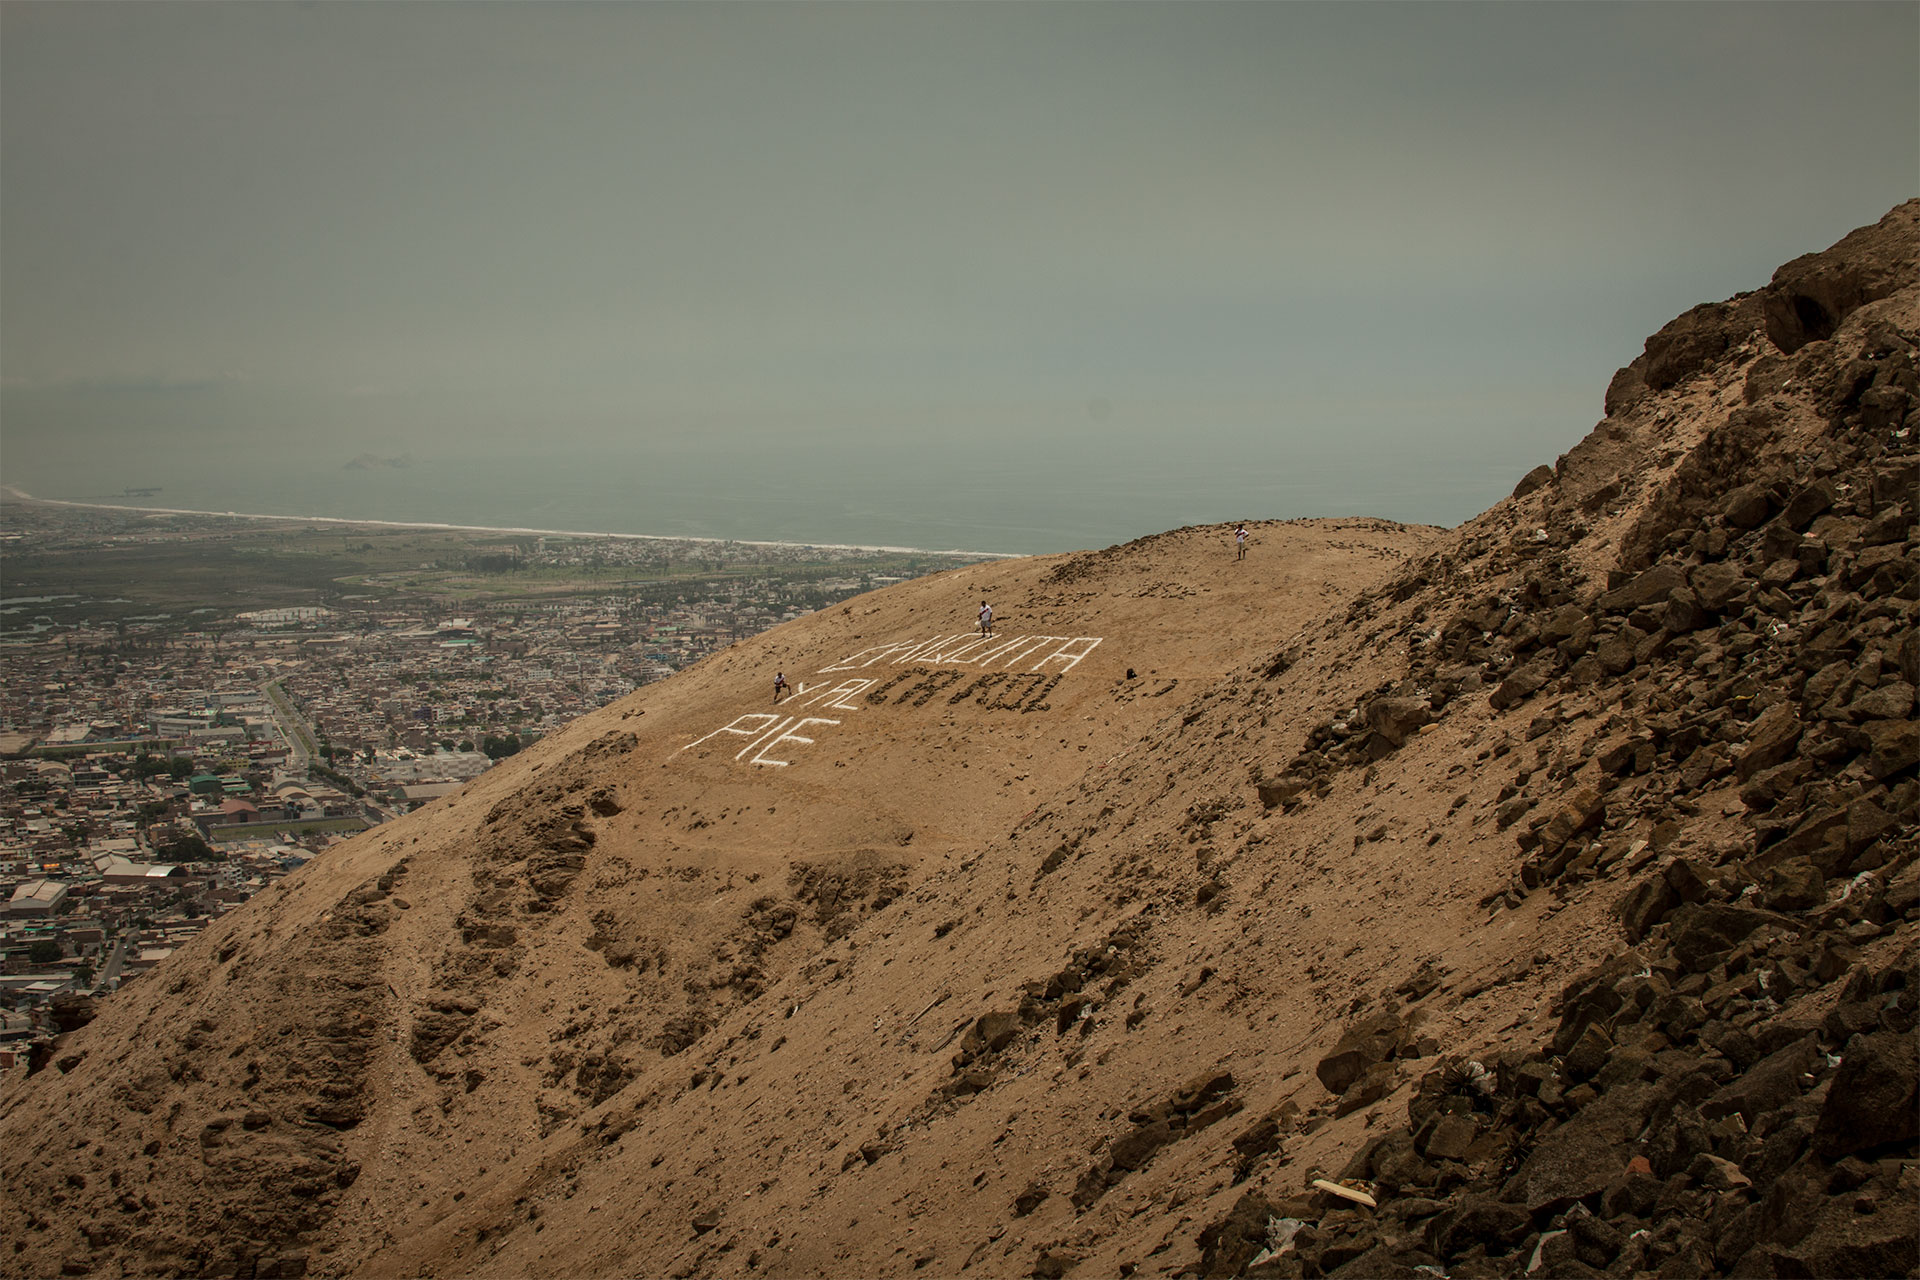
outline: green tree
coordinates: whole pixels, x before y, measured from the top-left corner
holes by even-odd
[[[32,942],[29,948],[29,961],[34,964],[48,964],[59,960],[63,953],[59,942],[49,939],[40,939]]]
[[[175,834],[157,846],[157,851],[164,861],[175,863],[212,860],[216,851],[197,833]]]

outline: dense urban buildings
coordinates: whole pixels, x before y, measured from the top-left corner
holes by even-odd
[[[0,1068],[15,1065],[76,1000],[101,997],[152,969],[205,924],[341,840],[446,793],[573,718],[765,628],[879,585],[957,562],[954,558],[855,549],[310,526],[13,502],[0,509],[7,564],[0,599]],[[329,560],[317,575],[296,558]],[[199,583],[195,568],[228,565]]]

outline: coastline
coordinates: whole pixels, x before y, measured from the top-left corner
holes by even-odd
[[[442,522],[389,520],[202,510],[43,498],[32,495],[14,485],[0,484],[0,502],[15,502],[152,515],[196,516],[267,522],[323,524],[352,527],[432,530],[436,531],[682,543],[838,551],[859,551],[963,557],[980,560],[1025,559],[1020,553],[1000,553],[954,549],[943,550],[903,546],[720,538],[712,537],[471,525]]]

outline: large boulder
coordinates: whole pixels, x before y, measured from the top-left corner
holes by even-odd
[[[1901,819],[1888,812],[1872,800],[1861,798],[1849,805],[1847,811],[1847,847],[1850,852],[1857,852],[1878,839],[1896,832],[1902,824]]]
[[[1721,513],[1724,521],[1730,528],[1741,531],[1757,528],[1769,519],[1774,509],[1771,493],[1767,486],[1755,483],[1740,487],[1727,494],[1722,503]]]
[[[1793,259],[1776,270],[1768,286],[1756,296],[1764,333],[1781,352],[1793,353],[1810,343],[1833,337],[1844,319],[1857,308],[1910,284],[1916,275],[1914,240],[1916,219],[1920,214],[1912,200],[1891,209],[1878,223],[1856,229],[1827,250]]]
[[[1902,720],[1913,711],[1915,699],[1915,687],[1903,681],[1891,681],[1861,692],[1845,708],[1847,719],[1856,722],[1871,720]]]
[[[1736,763],[1736,774],[1743,783],[1762,770],[1775,767],[1789,758],[1805,730],[1792,704],[1781,702],[1767,708],[1748,726],[1746,747]]]
[[[1342,1094],[1336,1103],[1334,1113],[1336,1118],[1344,1116],[1380,1100],[1392,1092],[1399,1082],[1399,1068],[1392,1061],[1381,1061],[1370,1065]]]
[[[1681,635],[1702,629],[1713,622],[1712,611],[1705,607],[1695,592],[1682,587],[1670,593],[1665,607],[1660,616],[1660,623],[1664,629],[1676,635]]]
[[[1017,1013],[1008,1011],[994,1011],[980,1017],[962,1038],[953,1060],[954,1070],[959,1072],[979,1057],[1001,1050],[1019,1034],[1021,1023]]]
[[[1431,703],[1421,699],[1385,697],[1370,701],[1365,710],[1365,720],[1369,727],[1394,747],[1402,745],[1409,736],[1432,720]]]
[[[1883,779],[1913,766],[1920,757],[1920,720],[1870,720],[1849,730],[1845,736],[1848,745],[1866,756],[1866,772],[1874,779]]]
[[[1699,972],[1711,967],[1714,958],[1735,946],[1763,924],[1783,922],[1783,918],[1771,912],[1719,904],[1684,904],[1673,913],[1670,924],[1669,945],[1676,959],[1689,971]]]
[[[1618,1085],[1543,1137],[1502,1192],[1503,1200],[1521,1205],[1531,1214],[1563,1208],[1576,1201],[1598,1196],[1623,1174],[1632,1152],[1627,1149],[1644,1126],[1656,1087],[1643,1081]]]
[[[1762,903],[1767,909],[1786,912],[1805,912],[1821,906],[1827,899],[1825,879],[1820,869],[1807,860],[1793,859],[1770,869],[1765,890],[1761,896]]]
[[[1657,873],[1644,877],[1616,902],[1613,911],[1630,943],[1638,943],[1678,905],[1679,899],[1662,875]]]
[[[1709,1121],[1733,1114],[1739,1115],[1750,1130],[1760,1117],[1787,1105],[1811,1087],[1816,1074],[1822,1067],[1823,1058],[1817,1038],[1810,1032],[1764,1059],[1714,1092],[1700,1104],[1700,1114]]]
[[[1822,805],[1804,816],[1785,837],[1762,849],[1752,863],[1753,870],[1804,859],[1819,869],[1824,877],[1838,874],[1847,849],[1848,818],[1846,811]]]
[[[1870,1215],[1851,1211],[1844,1203],[1831,1206],[1819,1226],[1792,1250],[1790,1256],[1795,1265],[1791,1271],[1781,1268],[1780,1274],[1819,1276],[1911,1276],[1920,1265],[1920,1225],[1910,1203],[1890,1206]]]
[[[1646,341],[1643,355],[1636,363],[1646,384],[1655,391],[1665,390],[1713,365],[1746,340],[1761,324],[1760,298],[1748,295],[1739,299],[1698,305],[1666,325]]]
[[[1286,774],[1276,779],[1257,784],[1257,792],[1263,808],[1269,810],[1278,806],[1291,805],[1305,793],[1313,788],[1314,778],[1297,774]]]
[[[1818,480],[1796,491],[1781,512],[1779,520],[1785,527],[1796,530],[1803,530],[1818,516],[1832,507],[1837,497],[1834,487],[1826,480]]]
[[[1587,611],[1577,605],[1570,604],[1562,606],[1546,616],[1540,623],[1538,637],[1542,646],[1555,646],[1577,635],[1584,629],[1591,630],[1591,623]]]
[[[1579,787],[1571,792],[1540,831],[1542,849],[1549,853],[1559,850],[1575,835],[1599,824],[1605,814],[1605,798],[1598,788],[1590,784]]]
[[[1598,602],[1599,611],[1607,613],[1629,612],[1641,607],[1665,602],[1672,592],[1687,585],[1686,572],[1677,566],[1663,563],[1644,571],[1625,584],[1604,594]]]
[[[1516,484],[1512,496],[1516,498],[1522,497],[1551,483],[1555,478],[1555,473],[1552,467],[1545,464],[1541,464],[1532,469]]]
[[[1831,1160],[1894,1143],[1910,1143],[1920,1136],[1920,1051],[1911,1035],[1882,1032],[1855,1036],[1848,1042],[1816,1124],[1812,1146],[1821,1157]]]
[[[1149,1122],[1140,1124],[1114,1140],[1109,1151],[1109,1157],[1115,1169],[1132,1171],[1143,1167],[1156,1151],[1174,1140],[1175,1134],[1166,1122]]]
[[[1373,1065],[1391,1058],[1402,1042],[1404,1031],[1402,1020],[1396,1011],[1384,1010],[1350,1024],[1331,1052],[1316,1065],[1316,1075],[1331,1094],[1342,1095]]]
[[[1547,663],[1533,662],[1515,671],[1495,689],[1489,697],[1489,705],[1496,711],[1505,710],[1527,699],[1544,687],[1551,678],[1551,668]]]
[[[1523,1208],[1483,1195],[1467,1195],[1455,1206],[1429,1222],[1428,1231],[1436,1252],[1443,1258],[1464,1252],[1475,1245],[1484,1245],[1489,1252],[1500,1252],[1523,1238],[1531,1228],[1531,1218]]]
[[[1603,410],[1606,416],[1611,418],[1647,395],[1649,389],[1639,370],[1630,365],[1617,370],[1610,381],[1603,400]]]
[[[1226,1217],[1204,1229],[1197,1238],[1202,1254],[1198,1272],[1204,1277],[1227,1277],[1239,1275],[1253,1258],[1268,1247],[1268,1223],[1279,1216],[1277,1208],[1256,1192],[1247,1192],[1240,1197]]]
[[[1696,566],[1690,573],[1690,581],[1693,592],[1701,606],[1716,614],[1726,612],[1731,604],[1748,589],[1749,583],[1738,567],[1724,562]]]
[[[75,992],[64,992],[54,995],[49,1004],[49,1018],[57,1033],[64,1034],[85,1026],[93,1020],[97,1013],[96,1002],[92,996]]]

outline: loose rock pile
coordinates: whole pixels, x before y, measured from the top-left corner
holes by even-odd
[[[1647,413],[1646,396],[1704,374],[1765,338],[1777,349],[1748,363],[1743,401],[1651,494],[1603,581],[1578,561],[1579,521],[1622,493],[1622,480],[1573,479],[1579,464],[1522,481],[1520,495],[1541,491],[1552,527],[1498,549],[1484,538],[1464,551],[1522,567],[1416,640],[1406,676],[1316,726],[1284,775],[1260,786],[1267,807],[1309,804],[1339,769],[1367,767],[1476,694],[1525,730],[1497,734],[1480,759],[1520,761],[1494,815],[1523,854],[1512,884],[1483,903],[1499,911],[1538,890],[1634,876],[1614,909],[1625,945],[1562,991],[1551,1042],[1436,1067],[1409,1101],[1405,1125],[1371,1139],[1340,1177],[1379,1200],[1374,1210],[1323,1193],[1274,1201],[1253,1192],[1199,1236],[1205,1276],[1894,1276],[1920,1267],[1920,1061],[1914,1036],[1920,1000],[1920,735],[1914,715],[1920,675],[1920,540],[1914,528],[1920,473],[1920,337],[1879,317],[1848,325],[1847,313],[1894,287],[1869,271],[1809,258],[1785,268],[1768,291],[1676,320],[1609,392],[1609,413]],[[1354,1024],[1319,1073],[1341,1109],[1369,1073],[1391,1076],[1392,1045],[1407,1032],[1390,1010]],[[1812,450],[1782,447],[1780,416],[1810,403],[1826,430]],[[1381,599],[1404,604],[1447,565],[1422,564]],[[1523,743],[1551,734],[1563,745],[1526,763]],[[1576,751],[1561,729],[1589,722]]]
[[[1895,1276],[1920,1268],[1920,1101],[1914,1032],[1920,1007],[1920,953],[1910,947],[1885,966],[1846,965],[1847,941],[1914,912],[1920,867],[1807,928],[1771,919],[1737,940],[1676,929],[1663,945],[1633,949],[1582,975],[1562,994],[1560,1027],[1550,1045],[1478,1061],[1449,1060],[1426,1075],[1407,1108],[1407,1123],[1369,1141],[1341,1173],[1341,1182],[1373,1192],[1377,1212],[1323,1194],[1275,1203],[1252,1192],[1202,1235],[1203,1274],[1289,1277],[1442,1274],[1459,1279],[1500,1276]],[[1816,1020],[1805,999],[1782,1011],[1781,995],[1823,993],[1828,1011]]]

